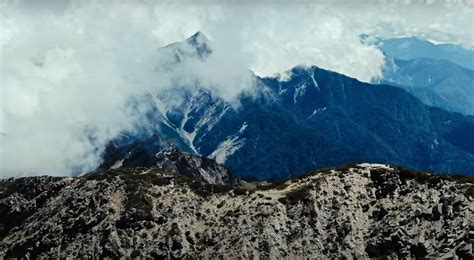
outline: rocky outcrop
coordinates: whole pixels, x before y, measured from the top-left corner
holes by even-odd
[[[168,172],[176,173],[212,184],[231,185],[235,185],[239,183],[239,179],[231,170],[211,159],[205,157],[201,157],[187,152],[182,151],[174,145],[158,136],[154,135],[145,141],[135,141],[128,143],[116,142],[120,144],[112,143],[107,146],[103,155],[103,161],[98,170],[104,170],[131,167],[147,167],[160,168]]]
[[[218,163],[211,159],[204,157],[199,157],[192,154],[180,151],[177,147],[158,152],[155,156],[155,166],[161,168],[169,172],[177,174],[177,173],[212,184],[231,185],[235,185],[239,184],[239,178],[223,165]]]
[[[101,258],[136,257],[171,258],[277,258],[283,257],[342,258],[363,258],[389,256],[393,258],[424,257],[457,257],[472,260],[473,218],[473,180],[466,177],[443,177],[381,165],[361,164],[341,168],[318,171],[296,179],[258,186],[244,181],[240,187],[213,185],[180,175],[153,168],[123,168],[71,178],[36,177],[4,180],[0,182],[0,257],[58,258],[73,257]]]

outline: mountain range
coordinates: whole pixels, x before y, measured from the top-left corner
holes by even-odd
[[[474,72],[472,69],[474,66],[474,51],[464,49],[458,46],[450,44],[442,44],[436,45],[424,40],[416,38],[400,38],[396,39],[381,40],[377,46],[384,52],[387,61],[383,71],[383,76],[375,82],[395,85],[403,88],[421,100],[425,104],[468,115],[474,115]]]
[[[445,60],[471,70],[474,70],[474,49],[467,49],[458,45],[446,43],[440,44],[436,44],[424,39],[416,37],[399,37],[401,38],[377,39],[376,42],[380,48],[387,56],[405,60],[411,60],[419,58],[428,58],[436,60]]]
[[[289,178],[316,168],[330,167],[353,162],[372,162],[393,164],[441,173],[451,173],[474,174],[474,117],[450,112],[426,105],[404,89],[394,86],[364,83],[344,75],[312,66],[314,67],[295,67],[289,71],[289,78],[285,80],[275,77],[261,77],[253,75],[253,91],[243,92],[238,98],[238,107],[232,104],[198,82],[193,85],[177,85],[168,91],[148,94],[147,99],[151,108],[145,129],[169,140],[185,151],[213,159],[226,165],[239,176],[263,179],[280,179]],[[197,59],[203,62],[213,53],[208,40],[201,32],[184,41],[159,48],[158,53],[172,53],[175,59],[166,65],[166,69],[174,69],[185,59]]]
[[[288,78],[258,76],[250,72],[252,84],[234,100],[226,99],[197,79],[178,81],[168,89],[147,93],[131,101],[132,105],[148,108],[138,128],[117,136],[105,147],[100,165],[95,171],[74,177],[43,176],[0,179],[0,258],[42,259],[83,258],[230,259],[238,258],[267,259],[340,259],[392,259],[427,258],[472,259],[474,182],[474,172],[474,117],[469,114],[472,71],[448,60],[420,57],[406,60],[391,56],[378,84],[371,84],[314,66],[298,66],[287,71]],[[157,73],[175,73],[180,79],[180,67],[190,61],[202,67],[213,53],[212,44],[201,32],[157,50]]]
[[[419,99],[425,104],[468,115],[474,115],[474,71],[459,66],[451,62],[443,60],[436,60],[428,58],[419,58],[411,60],[404,60],[394,59],[384,68],[384,76],[381,81],[382,83],[400,86]]]

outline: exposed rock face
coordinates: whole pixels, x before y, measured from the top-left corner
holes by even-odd
[[[177,147],[158,152],[155,156],[155,162],[156,166],[172,173],[177,173],[212,184],[235,185],[239,183],[239,178],[223,165],[217,163],[213,160],[205,157],[199,157],[189,153],[180,151]]]
[[[149,167],[160,168],[172,173],[179,173],[186,176],[212,184],[231,185],[235,185],[239,183],[239,178],[223,165],[205,157],[198,156],[182,151],[172,144],[164,140],[158,136],[154,135],[145,141],[139,141],[117,145],[113,142],[107,147],[103,156],[104,160],[98,170],[114,169],[128,167]]]
[[[271,257],[362,258],[388,256],[396,258],[419,257],[459,257],[472,260],[473,218],[472,179],[436,176],[379,165],[360,164],[355,166],[316,172],[297,179],[257,188],[251,183],[243,183],[240,188],[207,184],[176,174],[168,173],[158,169],[134,168],[110,170],[101,174],[94,173],[74,178],[39,177],[4,180],[0,182],[0,257],[60,258],[69,257],[135,257],[144,256],[160,258],[200,258]]]

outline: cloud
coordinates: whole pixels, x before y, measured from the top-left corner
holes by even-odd
[[[10,37],[2,47],[0,70],[1,79],[1,97],[0,130],[3,134],[0,140],[0,158],[1,172],[3,176],[27,174],[67,174],[83,170],[90,170],[96,165],[101,146],[122,131],[133,129],[134,124],[140,119],[127,105],[131,97],[140,95],[159,82],[167,80],[154,72],[155,61],[150,58],[157,47],[149,26],[153,21],[147,19],[147,7],[139,5],[121,5],[108,12],[107,5],[88,5],[68,9],[59,13],[46,10],[35,11],[29,6],[20,6],[1,10],[12,26]]]
[[[281,1],[205,1],[197,3],[189,1],[0,1],[0,176],[11,176],[41,174],[70,174],[92,169],[97,163],[102,147],[120,132],[133,130],[143,118],[128,105],[131,99],[149,92],[159,92],[172,86],[176,78],[192,81],[197,79],[230,102],[242,91],[251,87],[249,69],[262,77],[284,72],[297,64],[314,65],[346,74],[364,81],[379,76],[384,62],[384,56],[378,49],[360,42],[359,35],[366,34],[393,37],[416,35],[438,42],[453,42],[470,48],[474,46],[472,35],[472,1],[321,1],[297,1],[291,4]],[[202,31],[211,39],[214,52],[205,63],[192,61],[185,63],[181,69],[172,73],[157,73],[156,68],[160,58],[155,54],[158,47],[187,38],[197,31]]]

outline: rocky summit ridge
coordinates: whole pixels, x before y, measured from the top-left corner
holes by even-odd
[[[471,177],[438,176],[385,165],[371,164],[356,164],[350,166],[321,170],[290,180],[274,182],[245,182],[232,186],[210,184],[203,181],[155,168],[122,168],[87,174],[79,177],[28,177],[0,181],[0,258],[20,257],[25,258],[58,258],[73,257],[100,258],[139,257],[200,259],[229,258],[330,258],[361,259],[386,256],[393,258],[428,257],[448,257],[472,259],[473,219],[473,185]]]
[[[133,141],[126,144],[118,145],[112,141],[105,149],[102,162],[97,170],[102,171],[110,169],[142,167],[158,168],[171,173],[179,174],[199,180],[210,184],[231,185],[239,184],[239,179],[231,170],[211,159],[195,155],[181,150],[171,143],[162,139],[158,136],[154,136],[145,141]]]

